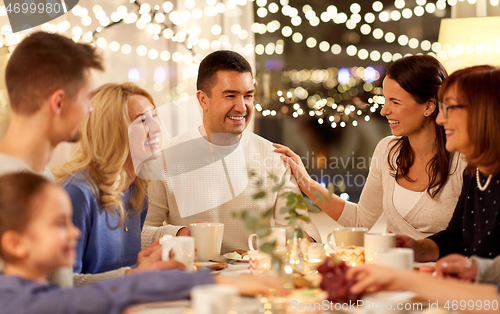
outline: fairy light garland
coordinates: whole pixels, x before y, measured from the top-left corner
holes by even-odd
[[[247,4],[254,0],[230,0],[225,3],[217,3],[213,0],[207,0],[207,5],[203,10],[195,7],[195,0],[187,0],[183,2],[187,9],[183,11],[176,11],[171,1],[164,1],[162,5],[151,5],[145,2],[141,3],[136,0],[131,0],[130,3],[135,5],[138,10],[129,13],[126,6],[121,5],[108,17],[99,5],[94,5],[93,9],[96,19],[99,20],[100,26],[91,31],[84,32],[80,26],[75,26],[72,31],[74,41],[81,40],[88,43],[92,42],[100,47],[104,48],[109,41],[101,34],[106,29],[122,23],[129,24],[135,23],[139,30],[146,29],[154,35],[154,39],[158,40],[161,36],[173,42],[180,43],[186,47],[194,57],[196,53],[192,50],[197,44],[202,50],[213,49],[232,49],[227,36],[223,35],[216,40],[210,41],[204,38],[196,38],[201,32],[201,28],[196,25],[186,32],[182,31],[174,32],[175,28],[191,18],[199,19],[204,15],[212,17],[224,13],[229,16],[241,14],[239,7]],[[76,16],[81,17],[81,22],[84,27],[90,26],[93,21],[88,9],[77,5],[71,11]],[[70,26],[62,30],[50,23],[46,23],[41,26],[43,30],[51,33],[58,32],[62,33],[68,30]],[[242,41],[249,37],[248,31],[242,30],[240,25],[234,24],[240,28],[233,27],[232,32],[237,34]],[[2,28],[2,33],[7,34],[13,32],[8,24]],[[0,9],[0,17],[7,14],[3,5]],[[245,46],[244,52],[248,55],[249,47]],[[212,34],[217,35],[216,29],[212,27]],[[110,50],[116,52],[116,48]],[[152,55],[156,55],[153,50]]]
[[[130,11],[123,4],[108,16],[98,4],[92,8],[94,17],[89,16],[89,9],[77,5],[71,12],[81,18],[81,23],[84,28],[90,26],[95,18],[101,24],[92,31],[85,31],[79,26],[72,27],[68,21],[62,21],[57,24],[45,23],[42,27],[43,31],[64,33],[70,31],[75,41],[82,40],[113,51],[129,54],[135,51],[138,55],[155,60],[182,62],[188,65],[185,75],[190,78],[197,70],[197,64],[201,61],[202,53],[196,53],[195,48],[203,50],[214,49],[234,49],[246,56],[252,53],[259,55],[283,54],[285,44],[282,39],[264,44],[232,45],[225,34],[211,41],[206,38],[199,38],[201,28],[194,26],[186,31],[175,32],[175,28],[191,18],[199,19],[203,16],[215,16],[222,13],[237,14],[237,8],[255,1],[257,6],[256,15],[262,19],[269,14],[280,13],[290,18],[291,26],[283,26],[277,19],[265,24],[257,22],[252,25],[250,30],[246,30],[236,23],[230,26],[230,31],[244,41],[251,33],[260,34],[280,32],[283,37],[291,37],[295,43],[304,43],[311,49],[318,49],[322,52],[337,55],[341,53],[364,60],[389,62],[402,58],[403,54],[386,51],[369,50],[352,45],[345,47],[326,41],[319,42],[313,37],[306,38],[299,32],[294,29],[307,21],[313,27],[323,23],[333,23],[344,26],[351,31],[358,28],[360,33],[388,43],[396,42],[401,46],[407,46],[412,49],[421,49],[421,53],[431,54],[442,60],[454,57],[463,53],[500,53],[500,38],[473,46],[469,44],[441,47],[439,43],[411,38],[404,34],[398,35],[379,28],[374,28],[370,25],[377,20],[382,22],[397,21],[427,14],[431,14],[457,4],[457,0],[439,0],[431,3],[426,0],[416,0],[416,5],[411,9],[404,0],[394,0],[394,9],[385,9],[381,1],[373,1],[370,11],[361,16],[362,6],[357,3],[352,3],[349,8],[349,12],[339,12],[336,6],[330,4],[325,11],[318,14],[307,4],[302,7],[303,16],[299,16],[299,10],[289,5],[289,0],[281,0],[277,3],[264,0],[230,0],[225,3],[219,3],[215,0],[207,0],[207,6],[203,8],[195,8],[195,0],[184,0],[185,11],[174,10],[174,5],[169,1],[164,1],[162,5],[152,5],[146,2],[141,3],[136,0],[130,0],[136,10]],[[103,34],[105,30],[120,24],[135,24],[139,30],[148,30],[157,41],[161,37],[184,46],[189,51],[185,53],[153,50],[141,44],[136,47],[115,41],[108,41]],[[21,35],[12,34],[4,38],[4,43],[0,45],[9,47],[17,44],[22,39]],[[222,31],[221,25],[214,25],[210,30],[213,35],[218,36]],[[12,31],[8,25],[3,25],[1,34],[7,34]],[[7,16],[4,5],[0,10],[0,16]],[[490,0],[491,6],[498,6],[498,0]],[[162,90],[157,85],[154,90]]]
[[[456,48],[448,46],[443,47],[437,42],[432,43],[427,40],[420,41],[415,38],[410,38],[404,34],[397,36],[391,32],[385,32],[379,28],[372,29],[369,24],[374,22],[377,17],[374,13],[378,13],[379,20],[386,23],[390,20],[397,21],[402,17],[408,19],[414,15],[421,16],[426,12],[430,14],[435,13],[437,9],[443,11],[448,6],[453,6],[457,4],[457,0],[438,0],[435,4],[424,0],[416,0],[417,6],[412,10],[406,7],[405,0],[394,0],[394,6],[401,11],[395,10],[389,13],[383,10],[383,2],[377,1],[372,3],[373,12],[366,13],[364,17],[366,24],[360,25],[360,32],[364,35],[372,34],[375,39],[380,40],[384,39],[388,43],[396,42],[401,46],[407,46],[412,49],[421,49],[423,53],[427,53],[444,61],[448,56],[453,58],[466,50],[458,44]],[[331,20],[338,24],[345,24],[348,29],[354,29],[361,21],[361,5],[354,3],[349,7],[352,14],[350,19],[344,12],[338,12],[334,5],[330,5],[325,11],[320,14],[321,21],[326,23]],[[282,36],[287,37],[292,36],[292,40],[296,43],[305,42],[307,47],[312,48],[318,47],[323,52],[327,52],[330,48],[333,55],[342,53],[342,47],[336,43],[332,45],[325,40],[318,44],[314,37],[305,38],[298,32],[294,33],[292,27],[286,25],[282,30]],[[359,49],[354,45],[349,45],[345,50],[346,54],[352,57],[356,56],[361,60],[370,59],[375,62],[381,60],[387,63],[394,61],[402,57],[400,53],[382,52],[375,50],[369,51],[363,48]],[[467,48],[466,53],[487,53],[500,52],[499,37],[493,42],[481,43],[474,46],[470,45],[463,45]],[[287,0],[282,1],[282,14],[290,16],[292,25],[297,26],[301,24],[297,9],[290,6]],[[279,26],[279,22],[273,21],[266,25],[255,23],[251,29],[260,34],[265,33],[266,29],[272,33],[280,27],[270,29],[271,25]],[[317,17],[311,6],[306,4],[302,10],[312,26],[318,25]],[[491,6],[498,6],[499,0],[490,0]],[[263,54],[263,49],[256,49],[256,54]],[[349,21],[354,21],[353,26],[349,28]],[[261,1],[260,5],[265,5],[265,1]],[[294,18],[298,18],[298,22],[294,22]],[[267,48],[265,53],[269,54]]]
[[[270,107],[261,103],[256,103],[255,108],[263,117],[289,114],[294,118],[307,115],[316,119],[319,124],[329,124],[332,128],[345,127],[350,124],[354,127],[358,126],[361,121],[368,122],[371,118],[371,114],[377,111],[384,102],[382,94],[382,88],[377,86],[380,79],[380,73],[372,67],[354,67],[349,69],[345,68],[337,68],[282,71],[282,82],[296,86],[285,90],[277,90],[271,97],[274,101]],[[328,91],[328,97],[310,92],[322,86]],[[358,95],[365,92],[372,94],[365,103]],[[273,104],[279,104],[280,108],[274,108]]]
[[[412,49],[421,48],[422,52],[430,54],[434,56],[441,51],[439,43],[432,43],[427,40],[420,41],[415,38],[409,38],[404,34],[397,36],[391,32],[385,32],[379,28],[372,29],[369,24],[373,23],[377,17],[381,22],[398,21],[402,17],[408,19],[414,15],[421,16],[426,12],[430,14],[435,13],[437,9],[443,11],[447,6],[453,6],[457,4],[457,0],[439,0],[435,3],[429,3],[425,0],[417,0],[417,6],[412,10],[405,7],[407,3],[403,0],[394,0],[394,6],[400,10],[383,11],[383,5],[379,0],[372,3],[373,12],[365,13],[364,18],[366,23],[360,26],[360,32],[364,35],[371,35],[378,40],[384,39],[388,43],[396,42],[401,46],[407,46]],[[350,5],[351,17],[343,12],[338,12],[337,6],[331,5],[323,12],[318,17],[310,5],[304,5],[302,10],[306,18],[313,27],[318,26],[320,22],[326,23],[332,21],[337,24],[344,24],[350,30],[355,29],[362,19],[361,14],[361,5],[354,3]],[[291,26],[284,26],[281,31],[284,37],[291,37],[295,43],[305,42],[307,47],[312,48],[318,47],[322,52],[326,52],[331,48],[332,54],[340,54],[343,48],[336,44],[331,44],[326,41],[318,43],[314,37],[304,38],[300,32],[294,32]],[[361,60],[365,60],[369,57],[373,61],[391,62],[401,57],[400,53],[392,53],[388,51],[382,52],[375,50],[369,51],[350,45],[345,51],[347,55],[352,57],[356,56]],[[292,26],[300,26],[302,22],[298,9],[290,6],[288,0],[280,0],[282,14],[290,17]],[[263,34],[267,31],[271,33],[276,32],[281,26],[278,21],[274,20],[265,25],[257,22],[252,25],[252,31],[257,34]],[[257,1],[256,4],[261,7],[256,11],[259,17],[267,17],[267,11],[276,14],[279,10],[279,6],[273,2],[269,4],[268,10],[264,11],[268,1]],[[261,49],[256,47],[256,54],[260,55],[265,52]],[[491,1],[492,5],[497,5],[496,1]],[[267,48],[265,53],[270,55]]]
[[[225,6],[222,2],[217,4],[214,1],[210,0],[206,2],[211,4],[206,7],[202,10],[197,8],[191,11],[186,10],[181,12],[173,11],[173,4],[169,1],[165,1],[162,6],[164,11],[161,11],[159,5],[152,7],[148,3],[139,4],[139,14],[143,13],[139,19],[134,13],[128,15],[124,22],[135,23],[139,29],[146,29],[154,35],[154,39],[158,40],[161,34],[165,38],[177,43],[182,43],[195,55],[192,48],[197,44],[203,51],[209,48],[216,49],[224,48],[225,49],[231,49],[227,36],[223,35],[217,40],[211,42],[204,38],[199,39],[197,36],[201,33],[201,28],[196,25],[190,28],[187,32],[181,31],[175,33],[173,29],[177,26],[182,25],[183,21],[188,20],[192,17],[197,19],[201,18],[204,14],[208,16],[215,16],[223,13],[230,9],[233,10],[228,12],[237,12],[231,14],[241,14],[237,6],[247,5],[247,0],[242,0],[228,1]],[[241,31],[241,26],[239,26],[238,37],[243,40],[248,38],[248,31]],[[220,35],[222,28],[218,25],[214,25],[211,30],[213,35]],[[193,9],[195,4],[193,0],[186,0],[185,4],[187,8]],[[167,25],[165,22],[167,18],[173,22]],[[233,34],[235,32],[233,27]]]
[[[141,3],[136,0],[131,0],[130,3],[136,6],[137,12],[128,12],[127,8],[123,5],[118,7],[116,12],[111,13],[111,19],[107,17],[105,12],[100,6],[96,5],[93,9],[96,17],[100,22],[101,26],[96,28],[92,33],[88,32],[83,35],[83,41],[88,42],[95,41],[96,45],[100,47],[105,47],[107,42],[104,37],[95,38],[97,34],[101,33],[102,31],[123,23],[130,24],[134,22],[139,29],[145,29],[154,35],[153,39],[158,40],[161,33],[164,38],[183,45],[193,56],[196,54],[193,50],[193,46],[189,39],[192,34],[185,34],[181,31],[174,35],[174,31],[177,26],[182,24],[182,19],[180,15],[177,11],[173,11],[173,4],[169,1],[165,1],[162,6],[156,5],[153,7],[148,3]],[[92,21],[88,15],[82,16],[82,24],[86,26],[90,25]],[[159,54],[153,49],[149,51],[148,56],[153,60],[157,58]],[[139,55],[146,55],[147,49],[145,53],[140,53],[145,50],[139,46],[137,51]],[[79,12],[74,13],[76,16]],[[167,22],[167,17],[170,23]],[[136,15],[139,14],[140,18]]]
[[[214,17],[225,12],[227,17],[238,16],[242,13],[240,6],[245,6],[254,0],[230,0],[225,3],[218,3],[214,0],[207,0],[207,6],[203,9],[195,8],[195,0],[184,0],[185,11],[175,10],[171,1],[164,1],[162,5],[153,5],[135,0],[131,0],[130,4],[134,5],[135,9],[130,11],[126,6],[120,5],[109,17],[100,5],[94,5],[92,9],[76,5],[71,11],[73,15],[79,17],[82,26],[75,26],[71,29],[71,23],[66,20],[56,23],[45,23],[41,26],[42,30],[51,33],[61,33],[70,32],[74,41],[82,41],[93,44],[101,48],[106,48],[113,52],[121,52],[127,55],[135,51],[140,56],[148,57],[152,60],[160,59],[164,61],[172,60],[177,63],[182,62],[189,66],[182,72],[185,77],[192,77],[196,75],[199,64],[204,56],[200,53],[196,53],[193,48],[196,46],[201,50],[233,49],[246,56],[254,52],[254,46],[250,44],[244,45],[238,44],[230,44],[228,36],[223,34],[215,40],[196,37],[201,34],[201,29],[197,24],[184,31],[176,32],[175,28],[191,18],[199,19],[204,16]],[[155,40],[160,39],[160,35],[170,41],[184,45],[190,53],[171,52],[167,50],[159,51],[155,49],[150,49],[143,45],[139,45],[135,47],[125,43],[120,43],[115,40],[109,41],[102,35],[106,29],[122,24],[134,24],[141,30],[146,30],[153,34]],[[4,36],[4,42],[0,43],[0,47],[7,46],[7,48],[17,45],[29,31],[13,34],[10,25],[3,25],[2,32]],[[249,37],[249,31],[242,29],[241,25],[235,23],[231,28],[231,32],[243,41]],[[185,96],[180,85],[175,88],[171,89],[171,93],[163,95],[168,101]],[[220,35],[222,31],[220,26],[214,25],[210,31],[214,35]],[[85,28],[90,26],[95,20],[99,21],[99,26],[92,31],[86,31]],[[160,91],[164,88],[162,83],[156,82],[153,86],[154,91]],[[0,6],[0,16],[7,16],[5,6]],[[139,84],[144,85],[146,81],[139,80]],[[92,10],[95,16],[90,16]]]
[[[185,6],[192,11],[187,10],[180,12],[173,10],[173,4],[169,1],[165,1],[162,6],[157,5],[152,7],[147,3],[141,3],[133,0],[130,2],[138,7],[138,12],[129,12],[122,4],[109,18],[98,4],[93,9],[96,17],[101,25],[92,32],[85,32],[75,27],[73,31],[74,39],[89,42],[93,42],[100,47],[105,48],[108,42],[102,34],[102,30],[124,22],[128,24],[135,23],[139,29],[146,29],[154,35],[154,39],[158,40],[161,34],[167,39],[184,45],[194,58],[194,46],[199,46],[202,50],[213,49],[234,49],[223,35],[217,40],[211,42],[204,38],[196,38],[201,30],[188,30],[187,34],[183,32],[175,34],[173,30],[176,24],[180,25],[187,16],[199,18],[204,14],[208,16],[214,16],[239,5],[244,5],[251,1],[243,0],[228,1],[225,5],[212,0],[207,1],[208,6],[203,9],[194,8],[195,4],[194,0],[185,0]],[[421,49],[423,53],[427,53],[441,58],[452,57],[460,53],[460,48],[453,52],[454,47],[448,47],[451,51],[441,49],[439,43],[411,38],[404,34],[397,36],[391,32],[386,32],[379,28],[372,29],[370,25],[377,19],[383,22],[391,21],[397,21],[401,18],[410,19],[413,15],[422,16],[425,12],[434,13],[436,9],[443,10],[448,6],[453,6],[457,4],[457,0],[439,0],[434,3],[423,0],[418,0],[413,10],[407,7],[405,0],[395,0],[393,6],[397,9],[389,12],[379,0],[372,3],[372,11],[365,13],[364,22],[359,28],[360,33],[366,36],[371,34],[375,39],[380,40],[384,39],[388,44],[396,42],[401,46],[407,46],[412,49]],[[303,42],[311,49],[316,48],[325,53],[329,51],[335,55],[344,52],[351,57],[357,57],[361,60],[369,59],[375,62],[381,60],[386,63],[402,58],[401,54],[387,51],[369,50],[351,45],[344,48],[337,44],[332,44],[326,41],[318,42],[314,37],[304,38],[300,32],[294,32],[291,26],[282,27],[277,19],[266,24],[254,23],[250,29],[256,34],[273,33],[281,30],[283,37],[291,37],[294,42],[299,43]],[[337,24],[343,24],[349,29],[354,29],[360,24],[363,18],[360,14],[362,8],[360,4],[354,2],[350,7],[350,16],[343,12],[339,12],[335,5],[331,5],[318,16],[311,6],[306,4],[302,8],[305,18],[313,26],[332,21]],[[267,12],[274,14],[280,12],[291,19],[292,26],[298,26],[302,23],[302,19],[299,15],[299,10],[289,5],[289,0],[280,0],[279,4],[262,0],[256,0],[257,9],[256,14],[261,17],[267,16]],[[266,54],[270,55],[283,53],[284,44],[269,43],[264,46],[259,44],[254,47],[246,46],[237,50],[246,55],[250,52],[250,48],[258,55]],[[92,23],[92,18],[88,14],[88,10],[77,5],[72,11],[74,15],[81,16],[82,25],[87,26]],[[147,56],[154,60],[161,56],[160,52],[150,49],[145,53],[143,47],[134,47],[139,56]],[[243,40],[249,36],[248,31],[242,30],[240,25],[234,24],[230,30]],[[115,42],[109,49],[114,52],[118,51],[117,46],[125,47],[122,52],[126,53],[134,49],[128,45]],[[214,25],[211,30],[214,35],[220,34],[221,30],[220,25]],[[491,51],[491,43],[485,43],[486,51]],[[44,30],[54,32],[55,26],[51,26]],[[498,5],[498,0],[490,0],[491,5]],[[0,15],[6,15],[4,6],[0,11]],[[170,24],[164,23],[172,15]],[[61,32],[60,27],[58,23],[57,31]],[[165,52],[163,60],[167,59]],[[481,51],[481,47],[474,49]]]

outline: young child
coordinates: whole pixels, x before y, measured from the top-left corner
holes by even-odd
[[[241,294],[268,294],[271,287],[280,290],[279,282],[269,278],[255,276],[223,277],[214,278],[206,271],[187,273],[176,271],[163,271],[145,272],[114,280],[104,281],[83,287],[60,290],[57,286],[48,284],[46,279],[49,272],[59,267],[71,267],[75,261],[75,248],[80,232],[73,224],[71,202],[66,192],[61,188],[41,177],[31,173],[16,173],[0,177],[0,256],[5,262],[5,271],[0,276],[0,305],[3,313],[69,314],[74,313],[122,313],[128,306],[139,303],[180,299],[187,298],[191,290],[195,285],[218,283],[236,285]],[[146,259],[156,255],[160,260],[161,247],[154,246],[142,254]]]

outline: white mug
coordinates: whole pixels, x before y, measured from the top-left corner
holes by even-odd
[[[223,236],[224,224],[220,223],[194,223],[189,225],[191,234],[195,241],[197,251],[196,255],[199,261],[219,260]]]
[[[408,248],[391,248],[387,249],[380,249],[378,252],[377,257],[374,264],[378,265],[393,268],[402,269],[413,270],[414,253],[412,249]]]
[[[235,304],[239,295],[236,287],[229,285],[219,285],[214,284],[212,285],[201,285],[192,289],[191,294],[191,302],[193,313],[200,314],[226,314],[231,311],[234,311]]]
[[[349,228],[343,227],[341,228],[334,228],[332,233],[328,234],[327,238],[327,242],[330,247],[334,250],[338,247],[348,247],[353,246],[364,247],[364,235],[368,230],[367,228],[355,227]],[[332,241],[330,236],[334,235],[335,245]]]
[[[258,238],[256,234],[251,234],[248,239],[248,244],[250,251],[258,250],[260,247],[262,243],[266,243],[267,242],[271,243],[275,241],[276,241],[276,246],[278,249],[286,247],[286,228],[269,228],[271,229],[270,234],[266,236],[263,238]],[[258,239],[256,240],[257,248],[254,248],[253,243],[253,238],[254,238]]]
[[[378,254],[379,249],[396,248],[396,235],[392,233],[366,233],[364,239],[364,244],[365,262],[369,264],[374,264]]]
[[[183,236],[173,237],[169,236],[165,236],[160,239],[162,250],[162,260],[166,261],[170,260],[170,252],[173,251],[174,255],[172,259],[177,261],[185,265],[187,272],[194,272],[195,243],[193,237]]]

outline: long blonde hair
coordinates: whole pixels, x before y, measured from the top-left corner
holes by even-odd
[[[89,184],[94,194],[107,212],[120,215],[120,221],[117,227],[121,226],[125,218],[125,213],[121,198],[127,176],[124,166],[128,159],[130,150],[128,134],[128,129],[131,122],[128,111],[128,102],[131,96],[138,95],[145,97],[156,107],[151,96],[147,91],[133,83],[128,82],[121,84],[111,83],[105,84],[97,88],[92,92],[90,100],[94,110],[84,121],[82,129],[82,136],[73,153],[74,158],[61,166],[52,170],[59,185],[70,176],[78,176],[81,171],[87,171],[87,176],[83,177]],[[132,194],[129,203],[132,208],[137,208],[139,214],[142,210],[142,205],[146,195],[148,181],[136,177],[133,183],[136,192]]]

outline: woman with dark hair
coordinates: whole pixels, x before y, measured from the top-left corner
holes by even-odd
[[[476,66],[454,72],[445,82],[439,91],[440,107],[443,113],[438,116],[437,122],[443,126],[447,136],[446,149],[464,154],[468,164],[467,169],[463,176],[463,188],[451,220],[445,229],[426,239],[416,241],[406,236],[398,236],[401,245],[415,249],[415,261],[433,261],[452,253],[489,258],[493,258],[500,255],[500,247],[498,239],[500,238],[500,160],[500,126],[499,122],[500,114],[500,95],[497,89],[500,83],[500,69],[492,66]]]
[[[387,220],[387,230],[395,233],[402,234],[418,239],[424,238],[445,228],[450,220],[462,186],[462,173],[466,164],[460,160],[459,155],[446,152],[444,130],[434,122],[438,114],[437,93],[442,82],[447,76],[446,69],[432,56],[412,56],[396,60],[388,69],[383,84],[385,103],[380,115],[387,117],[393,135],[383,139],[378,143],[371,162],[369,174],[358,204],[345,201],[335,195],[330,198],[328,190],[313,180],[308,174],[300,158],[287,147],[275,143],[276,152],[284,154],[281,158],[290,165],[302,191],[310,197],[324,212],[344,226],[372,227],[380,216],[385,213]],[[318,191],[327,202],[321,204],[317,195]]]

